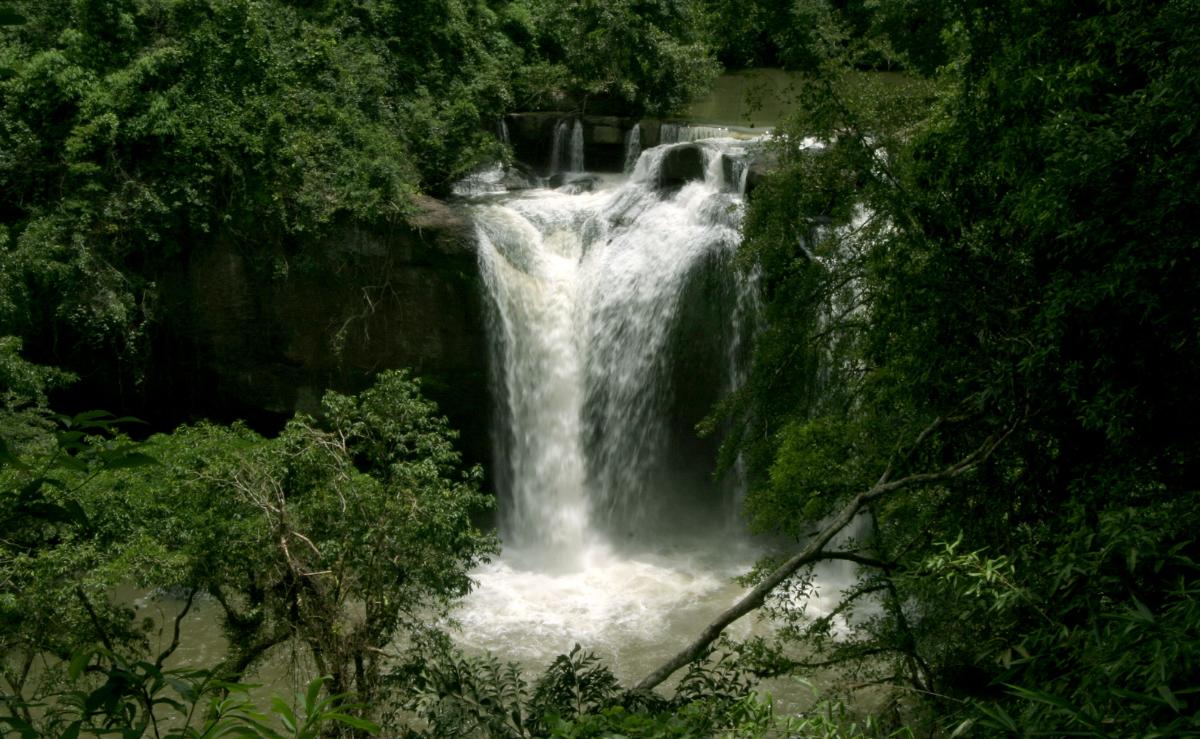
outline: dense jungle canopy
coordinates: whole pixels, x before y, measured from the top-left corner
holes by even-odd
[[[0,20],[0,726],[17,736],[159,735],[163,712],[196,710],[193,735],[314,736],[323,733],[447,736],[1200,736],[1200,547],[1200,299],[1200,147],[1200,7],[1190,0],[1094,3],[891,0],[3,0]],[[779,628],[770,640],[703,642],[672,697],[625,687],[583,650],[561,658],[532,684],[494,660],[462,657],[432,624],[470,585],[469,570],[495,552],[480,469],[463,466],[452,431],[406,372],[384,372],[362,394],[327,393],[319,411],[268,429],[196,418],[174,429],[114,417],[134,410],[158,331],[164,274],[220,244],[274,275],[281,254],[297,265],[347,223],[399,228],[481,163],[513,161],[493,126],[513,111],[554,111],[670,118],[709,88],[719,71],[770,65],[798,72],[793,115],[764,146],[765,173],[748,197],[739,267],[759,275],[763,315],[749,376],[698,431],[722,436],[718,473],[743,459],[749,481],[744,520],[785,544],[749,576]],[[204,671],[172,672],[150,651],[145,625],[112,593],[127,583],[220,603],[230,654]],[[319,667],[296,716],[281,702],[270,717],[253,713],[237,683],[276,644],[304,643]],[[837,615],[866,612],[844,633],[802,609],[813,563],[825,557],[858,562],[860,578]],[[838,675],[837,701],[798,715],[778,715],[748,687],[761,676],[810,675],[817,669]],[[831,546],[822,529],[853,519],[861,535]],[[855,712],[857,689],[884,691],[869,719]]]

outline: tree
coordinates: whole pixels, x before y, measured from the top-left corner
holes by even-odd
[[[612,112],[628,115],[669,115],[708,90],[719,71],[704,34],[704,13],[699,1],[621,0],[612,3],[595,0],[522,0],[510,6],[509,14],[532,39],[525,70],[517,82],[518,95],[537,106],[556,110],[572,105],[576,110]]]
[[[322,724],[370,729],[372,725],[345,712],[367,710],[344,699],[351,689],[367,700],[378,696],[382,652],[399,634],[431,632],[449,604],[471,587],[468,571],[494,551],[494,540],[475,529],[470,517],[491,502],[478,491],[479,469],[462,472],[450,429],[403,371],[384,373],[360,396],[326,395],[323,420],[297,416],[277,439],[265,439],[243,428],[203,425],[136,443],[116,432],[116,426],[133,421],[94,411],[67,418],[45,409],[45,390],[70,379],[66,374],[24,361],[18,340],[0,339],[0,529],[0,676],[5,680],[0,723],[25,736],[37,736],[39,726],[52,733],[158,732],[163,710],[216,711],[201,721],[207,729],[276,737],[234,682],[272,646],[294,639],[306,646],[323,678],[312,681],[303,705],[300,736]],[[222,665],[169,671],[164,665],[181,643],[181,625],[196,598],[209,595],[221,605],[233,648]],[[146,656],[152,623],[135,621],[131,607],[112,599],[112,588],[131,583],[185,594],[170,644],[158,655]]]
[[[0,532],[0,647],[1,697],[8,721],[28,725],[35,720],[31,708],[56,689],[73,654],[100,644],[113,653],[138,649],[144,634],[127,609],[111,603],[107,591],[121,581],[125,540],[98,531],[84,499],[95,490],[97,477],[110,470],[129,469],[153,463],[136,445],[116,432],[117,425],[128,421],[97,410],[70,417],[52,413],[46,406],[46,392],[73,380],[68,373],[32,364],[20,356],[21,342],[13,337],[0,337]]]
[[[32,357],[55,365],[110,369],[111,385],[137,385],[159,325],[163,276],[218,241],[243,251],[256,268],[269,271],[282,255],[291,259],[348,221],[381,228],[406,222],[418,191],[444,193],[457,178],[502,149],[489,132],[491,124],[511,106],[511,78],[516,50],[498,29],[486,3],[445,0],[416,13],[413,5],[379,1],[294,3],[239,0],[78,0],[54,2],[14,2],[23,23],[0,28],[0,333],[22,336]]]
[[[859,684],[880,681],[940,696],[939,712],[1014,733],[1168,734],[1196,729],[1187,676],[1196,664],[1200,625],[1194,606],[1198,426],[1189,377],[1200,364],[1197,346],[1197,233],[1191,222],[1200,152],[1191,134],[1191,81],[1178,62],[1200,53],[1188,3],[1115,3],[1085,10],[1071,3],[962,3],[955,4],[944,33],[958,57],[929,84],[888,86],[853,83],[845,44],[826,44],[800,116],[779,140],[780,169],[752,194],[742,259],[763,269],[768,329],[760,339],[749,388],[726,407],[737,421],[726,456],[743,452],[755,473],[746,512],[755,528],[806,539],[825,522],[848,523],[847,513],[865,509],[855,536],[833,553],[817,546],[812,558],[852,555],[862,567],[858,584],[830,618],[806,619],[792,598],[762,594],[766,606],[805,647],[804,657],[785,648],[763,670],[795,670],[825,664],[857,672]],[[807,593],[805,571],[780,569],[779,593]],[[880,474],[918,483],[872,497]],[[816,152],[796,146],[805,135],[824,141]],[[851,638],[833,638],[835,618],[850,627]],[[939,474],[969,460],[961,475]],[[835,27],[824,38],[846,37]]]
[[[308,649],[319,674],[330,675],[330,692],[351,693],[368,702],[377,696],[383,650],[401,635],[430,629],[451,603],[470,589],[469,571],[495,549],[494,539],[475,528],[471,517],[491,503],[479,490],[480,469],[459,472],[459,455],[452,447],[453,433],[404,372],[387,372],[358,397],[327,393],[322,420],[297,415],[277,439],[265,439],[241,426],[226,428],[203,424],[150,440],[150,447],[163,461],[163,469],[148,477],[129,476],[129,514],[159,553],[142,576],[147,583],[206,592],[220,604],[232,648],[224,668],[235,678],[276,645],[294,640]]]
[[[774,67],[813,71],[828,55],[822,46],[831,41],[836,44],[850,66],[857,69],[896,70],[905,69],[929,75],[949,59],[943,31],[949,23],[953,5],[932,0],[905,0],[898,2],[873,2],[869,0],[797,0],[786,3],[757,0],[734,2],[727,0],[705,0],[711,35],[719,59],[727,68]]]

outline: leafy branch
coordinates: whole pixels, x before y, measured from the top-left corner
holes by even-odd
[[[831,558],[824,547],[872,502],[890,493],[916,485],[947,481],[962,476],[987,460],[1017,426],[1015,422],[986,439],[970,453],[939,471],[913,474],[892,480],[896,465],[889,463],[880,478],[871,488],[856,495],[813,537],[803,549],[775,569],[748,593],[704,628],[696,639],[644,678],[635,686],[635,690],[652,690],[681,668],[707,654],[709,648],[729,625],[762,606],[769,595],[802,567]],[[946,420],[939,416],[921,432],[912,446],[914,450],[922,445]]]

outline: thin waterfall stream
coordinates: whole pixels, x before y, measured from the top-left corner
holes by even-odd
[[[536,667],[580,644],[605,656],[621,678],[634,678],[680,647],[743,591],[732,579],[746,572],[760,552],[741,530],[736,515],[741,483],[736,470],[718,482],[712,478],[714,441],[698,440],[694,426],[741,377],[756,305],[755,279],[732,267],[743,210],[742,184],[748,142],[724,138],[638,150],[631,174],[590,176],[589,188],[535,189],[470,196],[490,320],[494,393],[496,397],[494,465],[503,553],[475,574],[479,585],[454,616],[462,626],[458,642]],[[563,120],[555,127],[550,172],[582,165],[582,154],[572,153],[577,126]]]

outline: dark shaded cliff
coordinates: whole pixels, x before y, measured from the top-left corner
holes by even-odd
[[[366,388],[378,371],[408,367],[462,435],[461,446],[469,462],[486,461],[488,402],[485,337],[472,226],[464,217],[440,201],[422,197],[418,214],[407,227],[347,225],[295,254],[257,250],[253,256],[223,240],[195,252],[177,273],[165,275],[161,287],[163,306],[143,391],[148,415],[159,421],[246,418],[255,426],[270,428],[297,411],[316,413],[325,389],[353,392]]]

